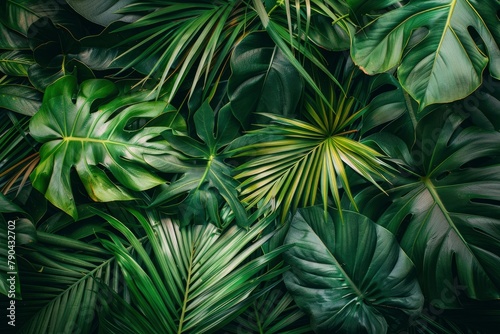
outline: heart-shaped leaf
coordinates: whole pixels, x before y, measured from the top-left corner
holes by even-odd
[[[344,210],[342,220],[338,211],[330,209],[325,220],[325,213],[322,207],[311,207],[298,210],[292,221],[284,244],[295,245],[284,254],[285,261],[291,266],[291,270],[284,275],[286,285],[299,307],[311,316],[313,329],[319,333],[386,333],[390,324],[404,324],[410,317],[418,315],[423,305],[423,297],[415,275],[413,264],[399,246],[394,236],[388,231],[360,214]]]
[[[117,89],[112,82],[101,79],[87,80],[78,87],[76,77],[66,75],[47,88],[40,111],[30,120],[30,134],[37,140],[45,144],[40,149],[40,163],[31,176],[33,186],[40,191],[56,206],[76,218],[77,212],[72,193],[71,170],[75,168],[90,197],[97,201],[129,200],[135,197],[126,188],[139,191],[148,189],[165,182],[156,175],[153,168],[145,161],[145,156],[166,154],[169,146],[164,140],[155,140],[168,126],[177,115],[165,102],[146,101],[149,93],[145,92],[129,96],[115,96]],[[172,112],[172,117],[162,125],[144,127],[134,130],[128,128],[129,121],[139,118],[152,119],[167,112]],[[107,169],[119,183],[114,182],[101,167]]]
[[[407,5],[382,15],[355,36],[351,50],[351,54],[355,62],[367,73],[371,74],[384,72],[398,66],[398,77],[403,87],[420,103],[421,109],[430,104],[449,102],[466,97],[480,86],[483,72],[490,61],[489,70],[493,77],[500,79],[500,28],[500,21],[497,14],[500,9],[500,3],[496,1],[462,0],[429,0],[425,1],[410,1]],[[409,42],[416,31],[428,32],[421,35],[418,41]],[[479,40],[472,37],[470,30],[474,30],[479,35]],[[483,46],[487,54],[482,51]],[[482,48],[477,47],[480,43]]]

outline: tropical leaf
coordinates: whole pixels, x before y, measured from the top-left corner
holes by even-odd
[[[77,16],[67,10],[65,3],[57,0],[2,0],[0,3],[0,20],[2,24],[26,37],[28,36],[28,28],[39,19],[43,17],[48,17],[57,23],[71,28],[74,33],[78,32],[79,22],[80,22]]]
[[[308,333],[312,333],[307,315],[298,308],[290,294],[277,286],[256,299],[251,306],[231,323],[223,328],[225,333],[260,333],[264,334],[281,333],[293,334]]]
[[[288,116],[294,115],[303,90],[303,83],[299,72],[292,66],[284,54],[268,36],[265,32],[254,32],[243,39],[236,47],[231,57],[231,64],[232,74],[228,83],[228,95],[231,102],[231,107],[235,116],[245,128],[249,128],[252,123],[256,123],[255,116],[256,111]]]
[[[392,180],[394,187],[388,190],[389,197],[368,189],[356,196],[359,206],[369,209],[363,212],[398,236],[401,246],[415,263],[422,289],[427,298],[441,308],[457,307],[468,298],[480,300],[500,299],[499,263],[500,259],[499,233],[500,219],[499,193],[500,185],[500,166],[498,162],[500,133],[494,131],[481,129],[474,126],[462,127],[465,116],[437,111],[424,118],[419,124],[417,142],[409,149],[396,138],[379,134],[371,138],[388,156],[400,160],[403,167],[401,174]]]
[[[40,227],[36,232],[36,241],[18,248],[19,264],[19,271],[22,283],[23,303],[17,310],[16,315],[18,333],[90,333],[95,326],[96,315],[99,311],[98,296],[106,297],[103,289],[101,293],[99,282],[117,291],[123,290],[122,279],[117,264],[113,256],[98,243],[95,233],[107,230],[102,220],[96,218],[93,213],[83,210],[79,206],[81,226],[75,228],[74,221],[71,235],[61,230],[58,234],[43,231]],[[41,226],[46,226],[51,218],[42,222]],[[147,238],[140,241],[147,242]]]
[[[26,85],[12,84],[0,85],[0,107],[17,112],[18,113],[29,116],[33,116],[37,112],[41,105],[42,99],[42,94],[32,87]]]
[[[0,185],[2,193],[7,194],[12,190],[17,189],[16,197],[27,182],[28,184],[29,176],[38,162],[38,155],[36,151],[36,142],[28,135],[29,119],[28,117],[20,115],[7,111],[0,112],[0,132],[2,135],[0,138],[0,161],[3,161],[0,170]]]
[[[250,230],[240,228],[234,225],[221,234],[213,224],[191,225],[182,228],[170,219],[159,219],[152,213],[148,220],[136,211],[132,211],[145,230],[151,243],[153,255],[149,256],[131,231],[111,216],[101,213],[115,228],[125,235],[138,255],[138,261],[134,259],[119,240],[104,243],[117,257],[130,292],[131,299],[138,307],[133,309],[120,297],[105,305],[106,313],[101,315],[101,329],[109,333],[146,333],[153,328],[158,332],[173,333],[200,333],[214,330],[238,315],[248,302],[247,297],[261,282],[281,274],[283,269],[276,268],[263,274],[259,274],[270,261],[282,253],[284,248],[279,249],[244,263],[271,235],[267,235],[252,242],[274,218],[268,217],[252,225]],[[122,310],[126,310],[125,317]]]
[[[295,245],[284,254],[285,261],[292,267],[284,276],[285,284],[299,307],[311,316],[313,329],[317,332],[326,333],[386,333],[389,327],[404,327],[409,319],[419,314],[424,300],[418,284],[412,262],[398,245],[397,241],[390,232],[361,215],[353,212],[344,212],[343,219],[336,210],[330,210],[325,221],[323,209],[317,206],[299,210],[292,220],[285,243]]]
[[[355,36],[351,50],[351,54],[355,62],[367,73],[371,74],[384,72],[398,66],[398,78],[405,90],[419,102],[421,109],[430,104],[449,102],[464,98],[478,88],[481,84],[482,74],[489,62],[489,71],[493,78],[500,79],[500,34],[498,27],[500,21],[497,14],[500,9],[500,3],[496,1],[456,0],[442,0],[418,1],[414,0],[402,7],[391,11],[379,17]],[[426,31],[411,46],[407,46],[415,31]],[[480,39],[472,38],[471,31],[475,32]]]
[[[148,58],[159,58],[145,80],[155,76],[159,73],[158,94],[166,80],[175,73],[172,88],[166,97],[170,102],[189,75],[192,93],[198,84],[205,88],[202,101],[210,97],[217,85],[219,72],[224,70],[224,66],[237,39],[254,29],[252,21],[255,15],[244,3],[237,1],[224,1],[220,0],[212,1],[199,0],[187,2],[181,1],[168,1],[134,2],[122,9],[119,14],[129,14],[142,16],[137,21],[116,30],[117,33],[132,32],[132,37],[123,40],[121,45],[129,47],[127,51],[123,53],[125,57],[129,54],[135,55],[125,68],[132,67]]]
[[[0,49],[7,50],[18,50],[29,49],[28,40],[23,36],[14,31],[11,30],[0,21]]]
[[[154,199],[150,206],[161,205],[182,194],[188,193],[188,196],[179,207],[182,213],[181,218],[182,226],[188,223],[194,218],[203,221],[207,214],[216,220],[214,213],[222,206],[217,198],[221,195],[231,208],[239,225],[246,227],[248,222],[246,212],[239,200],[237,191],[238,183],[232,177],[232,168],[224,162],[223,148],[237,136],[239,131],[239,124],[232,115],[228,104],[219,111],[216,128],[214,111],[206,101],[196,112],[193,117],[197,135],[202,142],[186,135],[169,129],[162,134],[172,147],[185,157],[181,160],[174,161],[171,157],[149,160],[150,164],[165,172],[184,173],[182,177],[161,190]]]
[[[500,107],[500,81],[494,79],[488,75],[483,75],[483,85],[471,95],[464,99],[454,103],[451,107],[458,113],[469,116],[472,123],[484,129],[493,130],[500,130],[500,118],[498,105]]]
[[[24,210],[0,193],[0,261],[0,294],[6,296],[10,299],[22,300],[21,289],[21,283],[18,264],[21,259],[18,257],[16,248],[36,241],[36,232],[33,223],[27,218],[20,218],[13,215],[14,213],[21,214],[25,217],[30,217]],[[10,279],[14,277],[13,281]]]
[[[316,204],[317,193],[320,192],[325,209],[329,200],[329,193],[333,196],[336,205],[340,208],[340,187],[344,190],[353,202],[346,170],[350,168],[371,182],[376,183],[374,177],[384,178],[383,174],[387,169],[387,165],[380,159],[382,155],[351,137],[355,131],[348,130],[352,123],[363,114],[363,110],[352,112],[354,99],[341,95],[338,99],[332,91],[330,103],[338,106],[338,110],[332,110],[325,106],[321,98],[307,96],[305,111],[309,121],[296,120],[275,115],[264,114],[274,122],[272,124],[251,132],[249,137],[254,143],[243,142],[242,147],[233,146],[232,154],[236,157],[251,157],[251,160],[237,167],[235,179],[244,179],[241,185],[243,200],[250,208],[263,200],[266,203],[274,199],[277,206],[282,206],[282,218],[284,219],[289,209],[293,211],[300,206],[308,206]]]
[[[382,130],[396,135],[410,145],[414,143],[416,135],[416,129],[418,120],[422,118],[426,112],[418,113],[418,106],[416,102],[408,96],[395,77],[387,73],[384,73],[373,77],[369,81],[357,79],[357,84],[365,90],[367,86],[369,91],[374,93],[373,98],[368,101],[360,128],[360,135],[365,136],[368,134]]]
[[[129,200],[135,197],[128,189],[137,191],[149,189],[164,182],[145,160],[145,156],[165,155],[169,148],[165,141],[155,139],[160,133],[176,123],[177,115],[169,105],[163,102],[146,101],[148,93],[144,92],[129,96],[115,96],[117,89],[113,83],[104,79],[88,80],[78,86],[74,77],[66,75],[47,88],[41,109],[30,121],[30,134],[43,144],[40,150],[40,162],[31,177],[33,186],[45,195],[48,200],[76,219],[77,214],[72,192],[71,169],[75,168],[89,195],[95,201]],[[157,126],[145,126],[136,130],[127,127],[132,119],[151,119],[162,115],[167,117]],[[121,185],[111,179],[100,166],[106,167]]]
[[[124,15],[117,13],[119,10],[133,2],[133,0],[111,0],[107,1],[97,0],[67,0],[66,2],[77,12],[82,16],[90,21],[94,22],[103,26],[107,26],[113,22],[120,20],[128,22],[135,21],[136,17],[129,15]]]
[[[26,77],[28,73],[28,69],[34,62],[32,55],[17,51],[9,51],[11,52],[0,53],[0,71],[8,75],[13,76],[17,76]]]

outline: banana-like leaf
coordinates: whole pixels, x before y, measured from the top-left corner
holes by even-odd
[[[329,210],[326,220],[322,207],[311,207],[298,210],[292,221],[285,242],[294,246],[284,254],[285,261],[292,267],[284,276],[286,286],[301,309],[311,315],[313,329],[319,333],[386,333],[390,325],[398,324],[403,326],[411,318],[418,315],[422,307],[424,299],[417,281],[412,262],[399,246],[394,236],[388,231],[362,215],[352,212],[344,212],[342,219],[337,210]]]
[[[274,113],[280,115],[292,116],[295,112],[303,90],[303,82],[299,73],[290,63],[287,58],[265,32],[255,32],[245,37],[236,47],[231,57],[231,64],[232,74],[228,83],[228,95],[230,99],[233,113],[245,128],[250,128],[252,123],[258,123],[256,119],[256,112]]]
[[[454,113],[448,116],[438,111],[425,117],[419,124],[417,141],[410,150],[400,141],[384,134],[373,135],[372,139],[389,156],[403,162],[404,170],[392,181],[394,188],[387,190],[391,197],[366,190],[356,197],[360,207],[367,208],[368,215],[398,236],[402,247],[414,262],[417,268],[422,289],[427,298],[440,308],[458,307],[469,298],[480,300],[500,299],[500,182],[500,165],[497,158],[500,154],[500,136],[498,132],[464,125],[464,116]]]
[[[252,242],[273,219],[268,217],[254,224],[248,231],[233,224],[231,228],[222,233],[213,224],[191,225],[182,228],[170,219],[159,219],[150,214],[149,220],[136,211],[132,211],[145,230],[151,243],[153,254],[149,256],[136,237],[127,227],[112,217],[101,212],[99,214],[108,220],[112,226],[125,235],[137,254],[139,260],[135,260],[121,242],[115,238],[113,242],[105,242],[106,247],[116,255],[130,292],[131,299],[137,307],[131,308],[121,297],[105,304],[106,313],[101,316],[101,329],[107,333],[148,333],[152,327],[156,332],[169,333],[201,333],[214,330],[235,317],[243,310],[250,294],[261,282],[281,274],[283,270],[278,268],[262,274],[268,263],[282,253],[285,249],[281,248],[244,263],[271,235],[267,235]]]
[[[17,51],[11,51],[0,54],[0,71],[6,74],[11,76],[15,76],[26,77],[28,74],[28,69],[34,62],[32,55]]]
[[[177,114],[169,105],[163,102],[145,101],[149,93],[145,92],[133,95],[115,97],[117,89],[112,82],[101,79],[84,81],[79,87],[74,76],[64,76],[46,89],[41,110],[32,117],[30,124],[30,131],[32,136],[43,144],[40,150],[40,162],[31,177],[33,186],[45,195],[50,202],[77,219],[77,214],[70,175],[73,167],[77,173],[91,198],[96,201],[130,200],[135,197],[128,189],[139,191],[151,188],[164,182],[145,160],[145,156],[165,155],[169,148],[165,141],[156,139],[160,134],[176,122]],[[136,130],[127,127],[133,119],[152,119],[162,115],[167,116],[160,125],[154,126],[146,125]],[[117,182],[112,180],[100,166],[109,170]]]
[[[398,66],[397,74],[401,84],[420,105],[421,109],[430,104],[450,102],[466,97],[481,85],[482,74],[489,62],[489,71],[493,78],[500,79],[500,36],[498,12],[500,8],[500,1],[460,0],[433,0],[423,1],[413,0],[404,6],[380,16],[356,35],[351,48],[351,54],[355,62],[367,73],[371,74],[384,72]],[[410,43],[415,31],[423,32],[417,41]],[[475,31],[479,38],[473,38],[471,30]]]

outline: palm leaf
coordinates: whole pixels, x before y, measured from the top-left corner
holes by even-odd
[[[118,239],[104,243],[117,257],[130,292],[132,300],[138,308],[133,310],[127,306],[125,301],[118,297],[111,303],[105,304],[109,312],[118,316],[118,309],[127,309],[127,317],[108,318],[103,314],[101,328],[109,333],[130,332],[127,328],[136,328],[141,333],[146,333],[149,328],[154,328],[158,331],[168,333],[199,333],[213,330],[223,325],[241,312],[249,301],[248,296],[261,282],[280,274],[281,269],[260,273],[272,259],[276,258],[284,249],[278,249],[249,261],[245,262],[271,235],[267,235],[254,242],[252,242],[274,218],[268,217],[256,223],[247,231],[234,225],[221,234],[213,224],[191,225],[182,228],[170,219],[159,219],[152,213],[146,218],[136,211],[131,211],[145,230],[150,240],[154,256],[149,257],[132,232],[117,220],[102,212],[98,213],[107,219],[111,225],[125,235],[138,254],[138,260],[134,259]],[[145,323],[146,327],[139,329],[134,323]]]
[[[365,145],[351,138],[352,131],[345,131],[362,114],[363,110],[351,113],[352,99],[340,98],[331,102],[345,109],[332,110],[324,105],[322,99],[308,100],[305,107],[309,121],[296,120],[274,115],[264,114],[275,122],[271,125],[252,132],[250,136],[257,142],[232,150],[235,157],[251,157],[252,159],[238,167],[235,178],[243,180],[241,185],[243,200],[251,208],[261,201],[268,202],[275,198],[277,205],[282,205],[282,219],[290,209],[294,210],[300,206],[307,206],[316,204],[317,191],[321,193],[324,206],[326,208],[330,193],[333,197],[336,204],[340,209],[340,188],[342,188],[353,202],[346,170],[350,168],[360,175],[376,185],[376,178],[384,179],[383,173],[387,172],[387,165],[380,159],[382,155]]]

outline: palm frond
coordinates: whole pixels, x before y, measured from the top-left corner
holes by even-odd
[[[340,190],[341,188],[355,206],[354,199],[351,193],[347,170],[351,169],[378,187],[377,180],[385,180],[385,175],[391,167],[382,160],[383,155],[360,142],[354,137],[356,130],[349,129],[363,113],[363,109],[353,112],[354,100],[343,95],[336,97],[332,90],[330,94],[331,104],[338,108],[332,110],[319,98],[306,97],[305,114],[307,121],[292,119],[270,114],[264,114],[274,122],[270,125],[251,132],[250,136],[257,138],[258,142],[234,149],[232,153],[236,157],[251,157],[251,159],[238,167],[235,178],[243,180],[241,185],[243,200],[250,208],[262,201],[266,203],[275,198],[277,205],[282,205],[282,220],[290,209],[294,210],[300,206],[315,205],[318,190],[321,195],[324,207],[327,206],[329,195],[333,197],[336,206],[340,208],[341,197]]]
[[[156,91],[158,96],[165,81],[175,74],[174,82],[167,97],[169,101],[173,98],[188,75],[194,69],[194,77],[192,78],[191,93],[203,76],[203,87],[210,87],[218,81],[216,74],[222,71],[236,40],[245,34],[255,15],[238,1],[206,1],[200,0],[186,3],[181,1],[150,1],[143,3],[132,4],[124,8],[121,12],[138,14],[142,16],[139,20],[117,30],[116,32],[129,31],[136,32],[134,36],[123,41],[122,45],[131,45],[122,56],[138,53],[135,59],[125,68],[130,68],[141,61],[153,57],[157,57],[157,61],[144,81],[156,76],[159,80]]]
[[[149,212],[148,219],[136,211],[130,210],[148,234],[153,254],[149,256],[134,234],[112,216],[99,212],[114,227],[126,236],[138,255],[137,261],[119,240],[105,241],[105,245],[117,258],[129,289],[132,301],[137,305],[137,309],[128,307],[123,299],[118,297],[112,302],[106,303],[105,308],[109,314],[118,315],[121,309],[127,309],[127,317],[107,317],[103,315],[101,321],[102,330],[108,333],[130,332],[126,328],[135,328],[141,333],[146,333],[148,328],[155,328],[157,332],[172,333],[198,333],[212,331],[234,318],[251,302],[250,295],[260,283],[281,274],[284,269],[278,268],[262,273],[270,261],[277,257],[284,249],[280,248],[251,260],[247,261],[271,235],[258,238],[269,223],[273,221],[273,217],[268,217],[257,222],[247,231],[234,225],[222,233],[213,224],[191,225],[182,228],[170,219],[159,219],[154,212]],[[144,323],[145,327],[138,328],[134,323]],[[252,219],[257,220],[257,214]]]

